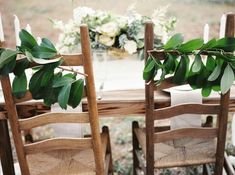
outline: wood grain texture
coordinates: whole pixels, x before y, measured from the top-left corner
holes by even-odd
[[[153,114],[154,106],[154,84],[152,80],[149,84],[148,81],[145,81],[145,115],[146,115],[145,119],[146,129],[147,129],[146,133],[146,151],[147,149],[146,156],[146,174],[150,175],[154,175],[154,146],[153,142],[154,126]],[[148,50],[152,50],[154,46],[154,37],[153,26],[154,26],[152,22],[147,22],[145,25],[145,36],[144,43],[145,41],[144,53],[145,63],[147,62],[148,56]]]
[[[80,113],[72,113],[67,112],[63,113],[47,113],[35,116],[30,118],[24,119],[20,119],[19,121],[20,129],[23,130],[31,129],[37,127],[49,124],[56,123],[89,123],[89,116],[88,112]]]
[[[96,167],[96,171],[97,175],[101,175],[105,173],[104,166],[104,161],[105,160],[101,159],[103,151],[102,150],[102,145],[101,141],[99,125],[98,110],[96,100],[96,96],[94,80],[93,69],[91,51],[88,28],[86,25],[82,25],[80,28],[81,42],[82,51],[83,55],[84,73],[88,75],[89,76],[85,77],[87,92],[87,96],[89,113],[89,117],[91,129],[91,133],[93,140],[93,145],[96,145],[92,148],[94,149],[94,154]]]
[[[208,105],[204,104],[183,104],[179,105],[168,107],[162,109],[158,109],[154,110],[154,120],[166,119],[179,115],[186,114],[218,114],[220,111],[220,105],[218,104],[213,105],[211,104]],[[198,117],[202,117],[199,115],[198,115]]]
[[[224,159],[225,144],[226,140],[226,136],[228,117],[228,113],[230,94],[230,89],[226,94],[222,95],[221,98],[220,105],[221,103],[221,109],[218,120],[218,126],[219,130],[218,137],[217,149],[216,158],[215,171],[215,175],[221,175],[223,171]],[[235,24],[234,19],[235,21],[235,16],[232,12],[230,15],[230,13],[225,16],[227,16],[226,20],[225,35],[227,37],[234,37]]]
[[[53,139],[49,139],[41,141],[34,143],[26,144],[24,147],[25,153],[28,154],[33,154],[42,152],[46,152],[54,150],[61,150],[65,149],[69,150],[78,149],[85,149],[92,148],[92,139],[90,138],[52,138]]]
[[[180,129],[177,129],[165,131],[163,132],[159,132],[154,134],[154,142],[157,143],[165,142],[173,139],[177,139],[189,137],[192,138],[213,138],[217,137],[218,131],[218,129],[216,128],[184,128]]]

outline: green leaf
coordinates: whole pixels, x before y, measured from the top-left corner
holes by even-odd
[[[212,39],[205,44],[201,47],[201,50],[205,50],[210,49],[217,45],[217,43],[216,39],[212,38],[214,39]]]
[[[80,80],[75,81],[72,85],[69,98],[69,102],[68,104],[74,108],[76,108],[79,104],[80,103],[83,96],[84,83],[83,79],[78,79]]]
[[[230,65],[228,64],[225,69],[223,75],[221,79],[221,83],[220,86],[221,86],[221,90],[222,94],[224,94],[229,90],[233,83],[234,79],[234,73]]]
[[[48,64],[57,62],[61,61],[61,58],[63,57],[58,57],[60,58],[45,60],[47,59],[40,59],[32,57],[33,61],[34,62],[38,64]]]
[[[25,94],[27,90],[27,78],[25,72],[24,72],[19,76],[15,76],[14,81],[13,79],[12,90],[15,97],[16,95],[16,98],[22,98]]]
[[[176,58],[174,58],[176,57],[169,54],[168,55],[166,59],[163,64],[164,64],[164,67],[167,75],[168,74],[174,72],[176,66],[175,61]]]
[[[14,59],[16,59],[17,53],[19,52],[7,49],[3,51],[0,57],[0,69],[6,64],[10,62]]]
[[[46,38],[42,38],[42,42],[41,42],[40,46],[49,48],[55,51],[56,53],[57,51],[55,47],[51,41]]]
[[[24,29],[23,29],[19,32],[19,36],[21,41],[21,48],[25,50],[32,50],[34,46],[37,46],[38,45],[37,42],[33,36],[28,32]]]
[[[184,55],[181,58],[179,63],[177,67],[173,78],[173,82],[177,84],[181,84],[185,82],[187,74],[188,68],[189,60],[188,56]]]
[[[221,69],[222,65],[218,64],[215,68],[213,72],[212,72],[208,78],[208,81],[215,81],[219,76],[221,72]]]
[[[63,109],[67,109],[67,106],[69,98],[71,88],[71,84],[68,84],[64,86],[61,90],[58,97],[58,102],[61,108]]]
[[[227,52],[231,52],[235,51],[235,38],[223,38],[219,40],[218,39],[216,46],[213,47],[216,48],[221,49]]]
[[[36,58],[51,58],[56,56],[57,54],[58,53],[54,50],[50,48],[41,46],[35,46],[34,48],[33,46],[32,55]]]
[[[40,70],[33,74],[33,75],[30,80],[29,85],[29,89],[33,96],[37,94],[39,91],[41,87],[41,81],[44,74],[43,70],[41,68]]]
[[[74,82],[75,80],[74,79],[70,77],[63,76],[55,79],[54,78],[53,84],[53,88],[64,86],[67,84],[70,84]]]
[[[179,47],[179,51],[182,52],[191,52],[195,50],[200,49],[203,45],[203,40],[201,39],[195,39],[191,40],[183,44]]]
[[[205,86],[207,87],[203,87],[201,93],[203,97],[208,97],[210,94],[212,90],[212,87],[210,86]]]
[[[0,69],[0,75],[7,75],[13,71],[15,67],[16,63],[16,60],[14,59],[12,59],[9,63],[5,64],[3,68]]]
[[[215,69],[216,63],[215,59],[210,55],[208,55],[206,64],[206,68],[210,71],[213,71]]]
[[[198,53],[195,57],[194,61],[192,65],[192,72],[195,73],[199,72],[201,69],[203,64],[201,58],[201,57]]]
[[[154,73],[155,69],[155,61],[152,59],[155,59],[150,56],[148,59],[143,72],[143,79],[148,81],[149,80],[152,78],[153,78]]]
[[[14,69],[14,73],[16,76],[20,76],[25,70],[27,67],[28,69],[29,63],[30,62],[26,59],[22,59],[18,60]]]
[[[164,50],[176,49],[175,48],[182,44],[183,40],[183,38],[182,34],[176,34],[170,38],[166,44],[165,43]]]

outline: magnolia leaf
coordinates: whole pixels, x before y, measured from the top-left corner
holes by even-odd
[[[175,61],[176,58],[173,58],[175,57],[169,54],[163,64],[164,64],[164,70],[166,71],[166,75],[167,74],[174,72],[176,66]]]
[[[32,58],[35,63],[40,64],[48,64],[57,62],[61,61],[61,58],[63,57],[58,57],[60,58],[45,60],[47,59],[42,59],[34,58],[35,57]]]
[[[179,63],[177,67],[173,78],[173,82],[177,84],[181,84],[185,82],[187,74],[188,68],[189,60],[188,56],[183,55],[181,58]]]
[[[195,39],[191,40],[183,44],[179,47],[179,51],[182,52],[191,52],[195,50],[200,49],[203,45],[203,40],[201,39]]]
[[[207,70],[212,71],[215,69],[216,63],[215,59],[210,55],[208,55],[206,65]]]
[[[180,45],[181,45],[183,41],[183,37],[182,34],[176,34],[172,36],[164,46],[164,50],[167,50],[174,49]]]
[[[53,88],[64,86],[67,84],[70,84],[74,82],[75,81],[74,78],[64,76],[54,79],[53,84]]]
[[[84,82],[84,80],[82,79],[78,79],[80,80],[75,81],[72,85],[69,98],[69,105],[73,107],[74,108],[76,108],[79,104],[80,103],[83,96]]]
[[[235,51],[235,38],[223,38],[219,40],[218,39],[216,46],[213,47],[216,48],[224,50],[226,52],[231,52]]]
[[[54,50],[50,48],[41,46],[35,46],[32,51],[32,55],[36,58],[51,58],[56,56],[57,55],[57,51]]]
[[[19,37],[21,41],[21,48],[25,50],[32,50],[34,46],[37,46],[38,45],[37,42],[33,36],[28,32],[24,29],[22,29],[19,33]]]
[[[46,38],[42,38],[42,42],[41,42],[40,46],[49,48],[55,51],[56,53],[57,51],[55,47],[51,41]]]
[[[29,65],[29,61],[25,58],[18,60],[17,61],[16,65],[14,69],[14,74],[17,76],[19,76],[25,71],[26,67],[27,69]]]
[[[149,80],[152,78],[153,78],[154,73],[155,69],[155,62],[152,57],[149,57],[145,66],[143,73],[143,79],[148,81]]]
[[[7,75],[13,71],[15,67],[16,63],[16,59],[12,59],[9,63],[5,64],[4,67],[3,66],[0,70],[0,75]]]
[[[19,52],[7,49],[3,51],[0,57],[0,69],[6,64],[10,62],[14,59],[16,59],[17,53]]]
[[[14,81],[13,79],[12,89],[13,93],[16,98],[22,98],[25,94],[27,90],[27,78],[25,72],[24,72],[19,76],[15,76]]]
[[[208,78],[208,81],[215,81],[219,76],[221,72],[221,67],[222,67],[219,63],[215,68],[213,72],[212,72]]]
[[[220,83],[221,89],[222,94],[224,94],[229,90],[233,83],[234,79],[234,74],[233,70],[229,64],[228,64],[225,69],[223,75],[221,79],[221,85]]]
[[[62,109],[67,109],[67,106],[69,98],[71,88],[71,84],[69,83],[62,87],[61,91],[59,92],[58,101],[59,104]]]
[[[195,57],[194,61],[192,65],[192,72],[195,73],[199,72],[201,69],[203,65],[201,58],[201,57],[198,53]]]
[[[211,94],[212,88],[211,86],[205,86],[207,87],[203,87],[201,93],[203,97],[207,97]]]
[[[40,90],[41,86],[41,81],[44,74],[43,70],[41,68],[40,70],[33,74],[33,75],[30,80],[29,85],[29,89],[33,96]]]
[[[217,45],[217,43],[216,39],[212,38],[214,39],[212,39],[205,44],[201,47],[201,50],[205,50],[210,49]]]

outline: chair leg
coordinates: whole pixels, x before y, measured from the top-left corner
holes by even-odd
[[[113,168],[112,157],[111,144],[109,132],[109,128],[107,126],[103,126],[102,130],[104,134],[105,133],[106,133],[108,137],[107,147],[106,154],[109,154],[110,155],[110,159],[108,167],[108,174],[114,175],[113,174]]]
[[[139,164],[139,162],[136,154],[136,150],[140,149],[139,146],[138,140],[135,134],[134,130],[135,128],[139,128],[138,122],[136,121],[135,120],[132,124],[132,136],[133,152],[133,175],[137,175],[136,169],[140,167]]]

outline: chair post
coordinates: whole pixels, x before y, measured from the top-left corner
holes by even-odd
[[[230,95],[230,91],[227,92],[227,93],[221,96],[221,100],[220,102],[221,106],[221,110],[219,115],[218,116],[218,136],[217,145],[216,158],[215,171],[215,175],[221,175],[223,171],[224,160],[224,156],[226,137],[227,125],[228,115],[229,101]],[[226,22],[225,35],[227,37],[234,37],[234,31],[235,19],[234,17],[235,15],[231,13],[230,12],[227,16]]]
[[[81,25],[80,30],[81,39],[81,43],[83,58],[84,68],[84,72],[88,75],[85,80],[86,82],[87,92],[87,96],[89,113],[89,117],[91,128],[91,134],[93,142],[94,158],[95,156],[96,174],[99,175],[103,175],[104,173],[104,159],[102,149],[102,145],[101,141],[99,125],[98,110],[96,100],[96,96],[94,80],[93,69],[91,51],[89,36],[89,33],[87,25]]]
[[[138,122],[134,121],[132,124],[132,142],[133,148],[132,152],[133,156],[133,175],[137,175],[136,169],[139,168],[139,161],[136,154],[136,150],[140,149],[139,148],[139,145],[138,140],[135,133],[135,129],[138,128],[139,128]]]
[[[154,137],[153,139],[154,133],[154,122],[153,118],[154,102],[154,85],[152,81],[149,83],[150,82],[145,82],[145,103],[146,109],[145,113],[146,117],[145,116],[146,128],[146,173],[149,175],[154,175],[154,141],[153,143]],[[145,62],[147,61],[148,55],[147,51],[150,50],[152,50],[154,46],[154,35],[153,28],[154,30],[153,23],[151,22],[147,22],[145,25],[145,49],[144,54]]]

